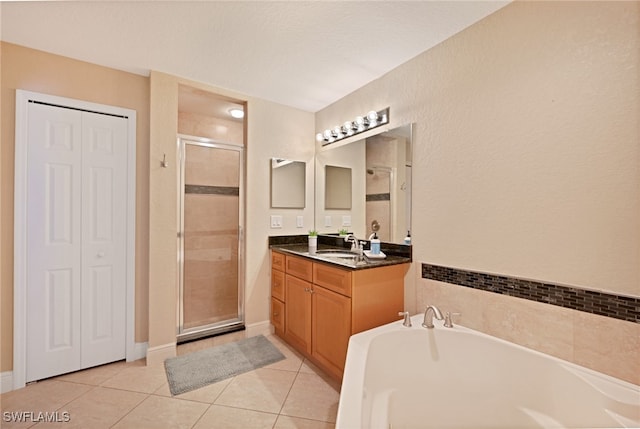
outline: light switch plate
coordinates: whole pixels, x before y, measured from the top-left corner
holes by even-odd
[[[281,215],[271,215],[270,218],[270,224],[272,229],[277,228],[282,228],[283,219]]]
[[[351,216],[349,215],[343,215],[342,218],[342,226],[346,227],[350,227],[351,225]]]
[[[324,225],[326,227],[331,227],[332,225],[332,220],[331,216],[325,216],[325,220]]]
[[[296,224],[297,228],[303,228],[304,224],[304,220],[302,215],[298,215],[296,218]]]

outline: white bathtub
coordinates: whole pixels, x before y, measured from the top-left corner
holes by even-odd
[[[640,387],[567,362],[463,327],[446,328],[436,320],[434,330],[421,327],[422,315],[412,317],[413,327],[407,328],[399,321],[352,336],[349,345],[336,425],[337,429],[464,428],[555,428],[640,427]]]

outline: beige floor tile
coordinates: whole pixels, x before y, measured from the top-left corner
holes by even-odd
[[[212,429],[216,428],[225,429],[246,429],[255,428],[272,429],[276,420],[277,414],[268,413],[224,406],[212,405],[192,429]]]
[[[210,337],[212,338],[207,338],[196,341],[193,341],[181,344],[177,346],[177,355],[180,356],[184,355],[209,348],[215,346],[215,337]]]
[[[201,402],[211,404],[216,400],[225,388],[229,385],[233,378],[229,378],[189,392],[174,396],[171,393],[167,382],[152,394],[167,397],[176,397],[174,398]]]
[[[299,417],[327,422],[336,422],[339,397],[339,393],[331,383],[326,379],[316,374],[299,372],[281,411],[281,414],[295,417]]]
[[[319,368],[317,366],[307,359],[305,359],[302,364],[300,369],[300,373],[312,374],[316,375],[320,377],[335,390],[340,393],[341,387],[341,382],[331,377],[326,373]]]
[[[113,377],[104,382],[101,386],[112,388],[132,391],[146,393],[152,393],[162,386],[167,381],[164,365],[160,364],[147,366],[136,361],[136,363],[129,364],[121,371]]]
[[[301,368],[301,366],[304,359],[302,355],[296,351],[290,346],[285,343],[282,339],[274,335],[270,335],[266,337],[285,357],[285,359],[267,366],[264,368],[298,372]]]
[[[92,368],[71,373],[56,377],[56,380],[65,381],[96,386],[100,385],[120,372],[127,367],[126,362],[122,361],[99,366]]]
[[[34,419],[26,415],[26,420],[21,422],[9,421],[4,421],[4,413],[18,411],[32,412],[36,417],[38,413],[52,413],[56,411],[66,411],[65,406],[72,401],[92,389],[91,386],[55,380],[46,380],[28,385],[24,388],[5,393],[0,396],[0,408],[3,413],[2,428],[18,428],[31,427]]]
[[[142,393],[125,391],[121,390],[97,387],[65,406],[64,410],[69,413],[69,421],[57,423],[42,423],[38,424],[37,428],[63,428],[67,429],[78,428],[82,429],[87,428],[97,429],[102,428],[109,428],[112,426],[144,400],[148,395]]]
[[[171,429],[183,429],[191,428],[207,409],[209,405],[201,403],[151,395],[116,424],[113,428],[118,429],[160,429],[164,428]]]
[[[290,389],[296,376],[294,372],[262,368],[235,377],[214,403],[217,404],[266,412],[277,413],[279,412]]]
[[[336,426],[332,423],[318,421],[300,418],[280,415],[277,420],[274,429],[332,429]]]

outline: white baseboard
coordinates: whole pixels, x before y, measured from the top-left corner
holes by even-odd
[[[11,371],[8,371],[0,373],[0,393],[5,393],[10,391],[13,390],[13,372]]]
[[[245,325],[246,337],[251,337],[261,335],[269,335],[273,333],[273,329],[271,324],[269,320],[261,322],[255,323],[249,325]]]
[[[134,345],[133,356],[129,359],[126,360],[128,361],[132,361],[142,359],[146,357],[147,355],[148,343],[146,342],[142,342],[144,343],[135,343]]]
[[[170,343],[158,346],[147,348],[146,355],[146,361],[147,365],[153,365],[163,363],[166,359],[174,357],[177,355],[177,346],[176,342],[172,342],[174,343]]]

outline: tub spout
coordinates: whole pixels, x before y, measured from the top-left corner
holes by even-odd
[[[425,311],[422,326],[429,329],[434,328],[433,321],[434,315],[437,320],[442,320],[443,318],[442,314],[438,308],[434,306],[428,306]]]

